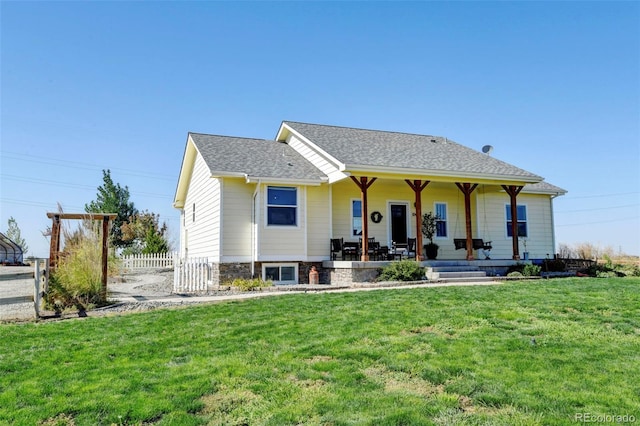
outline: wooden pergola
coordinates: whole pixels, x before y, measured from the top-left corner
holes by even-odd
[[[100,297],[106,300],[107,288],[108,254],[108,244],[109,222],[118,216],[114,213],[56,213],[48,212],[47,217],[52,219],[50,249],[49,268],[52,273],[58,264],[60,249],[60,243],[61,219],[88,220],[98,220],[102,221],[102,251],[101,264],[102,268],[101,287]]]

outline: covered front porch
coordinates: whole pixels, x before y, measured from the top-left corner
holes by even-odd
[[[427,242],[422,231],[423,213],[428,211],[438,219],[438,231],[435,237],[442,237],[440,241],[454,243],[455,249],[463,249],[465,260],[475,260],[478,242],[482,242],[487,237],[479,235],[481,221],[485,232],[489,226],[496,230],[487,214],[487,194],[504,194],[508,204],[507,214],[508,224],[505,235],[510,241],[510,259],[520,260],[519,236],[527,236],[526,230],[519,222],[517,197],[524,187],[523,182],[516,185],[486,181],[481,184],[477,183],[443,179],[437,182],[420,179],[410,179],[403,176],[387,176],[383,178],[351,175],[349,180],[359,189],[359,200],[351,207],[353,219],[359,214],[361,221],[359,225],[353,224],[351,237],[358,237],[358,256],[360,261],[381,260],[376,248],[380,247],[389,248],[399,242],[405,247],[413,245],[409,251],[414,260],[434,259],[425,252]],[[370,228],[382,222],[384,215],[375,209],[375,202],[371,202],[372,197],[378,201],[382,198],[387,205],[385,212],[390,216],[386,223],[387,241],[376,242],[373,250],[370,246],[377,231]],[[427,197],[429,204],[424,208],[424,192],[429,184],[435,188],[434,194]],[[408,192],[413,195],[405,205],[398,199],[390,198],[391,193],[395,197]],[[480,185],[483,193],[482,205],[472,195]],[[448,212],[454,212],[456,216],[453,236],[451,232],[451,220],[447,221]],[[381,191],[371,186],[378,181],[382,186]],[[455,197],[455,203],[437,201],[441,199],[450,200]],[[399,224],[402,232],[396,233]],[[357,204],[360,213],[355,213]],[[389,191],[388,187],[394,187],[394,191]],[[493,206],[489,207],[493,216]],[[482,258],[489,257],[486,252]]]

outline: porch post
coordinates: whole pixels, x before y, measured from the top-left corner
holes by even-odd
[[[60,247],[60,227],[61,229],[60,215],[54,214],[52,217],[52,222],[50,246],[50,252],[49,265],[50,271],[54,271],[57,265]]]
[[[108,268],[108,247],[109,227],[110,217],[105,215],[102,219],[102,271],[100,296],[102,301],[107,301],[107,290]]]
[[[368,250],[368,218],[367,195],[367,189],[378,179],[374,177],[368,182],[368,177],[364,176],[359,180],[353,176],[349,176],[356,184],[360,188],[361,192],[362,216],[362,246],[361,261],[369,261]]]
[[[421,222],[422,216],[421,197],[421,193],[424,188],[431,182],[426,180],[423,184],[421,180],[414,180],[412,183],[409,179],[405,179],[405,181],[411,188],[415,194],[416,222],[416,261],[421,261],[423,258],[422,251],[423,241],[422,237]]]
[[[475,190],[478,184],[464,183],[456,183],[456,184],[463,193],[465,198],[465,211],[466,233],[466,240],[467,260],[474,260],[473,251],[472,231],[471,212],[471,206],[470,197],[471,193]]]
[[[510,185],[502,185],[502,187],[507,193],[510,197],[510,205],[512,221],[511,227],[512,235],[513,260],[520,260],[519,252],[518,235],[517,210],[517,196],[521,190],[522,190],[523,186]]]

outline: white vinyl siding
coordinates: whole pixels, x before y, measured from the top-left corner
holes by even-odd
[[[308,259],[313,261],[326,260],[329,258],[329,245],[331,206],[329,198],[329,185],[322,185],[320,186],[311,186],[306,188],[307,200],[307,218],[306,223],[311,225],[306,227],[307,241],[307,253]]]
[[[536,194],[529,194],[521,192],[517,197],[517,205],[526,205],[527,213],[527,227],[528,231],[527,244],[527,251],[530,259],[542,259],[548,256],[553,258],[554,250],[554,235],[551,205],[552,200],[548,195]],[[486,197],[482,192],[482,188],[480,190],[477,196],[479,208],[477,212],[477,216],[480,223],[480,229],[486,229],[485,235],[479,234],[481,239],[492,240],[492,247],[491,259],[511,259],[513,254],[512,243],[512,238],[507,235],[505,205],[509,205],[509,196],[503,192],[487,192]],[[520,238],[519,247],[520,257],[525,250]],[[486,215],[486,226],[483,222]]]
[[[260,236],[259,241],[258,260],[263,261],[304,261],[306,258],[306,217],[307,213],[306,204],[306,187],[297,187],[297,214],[298,222],[297,226],[271,226],[267,225],[266,217],[267,209],[267,189],[268,185],[263,185],[260,189],[262,197],[261,215],[264,217],[260,220],[259,229]],[[250,223],[250,217],[247,222]]]
[[[290,146],[303,156],[326,175],[329,175],[338,171],[338,168],[324,157],[293,134],[290,134],[287,141]]]
[[[369,237],[373,237],[383,245],[390,245],[390,232],[388,222],[388,201],[392,200],[398,203],[405,203],[413,207],[414,193],[404,181],[385,181],[377,180],[368,190],[368,217],[362,217],[362,221],[368,220]],[[353,222],[352,209],[354,200],[360,200],[360,190],[352,180],[346,179],[333,185],[332,194],[333,217],[332,218],[333,228],[332,232],[333,238],[344,238],[345,241],[358,242],[361,235],[353,235]],[[415,217],[411,215],[416,211],[411,207],[407,212],[409,219],[408,236],[415,237]],[[379,211],[384,216],[379,223],[374,223],[370,218],[371,212]]]
[[[192,257],[208,257],[212,261],[216,261],[220,254],[220,179],[211,178],[209,171],[202,157],[198,154],[195,159],[193,169],[185,202],[185,211],[182,223],[184,230],[182,238],[185,243],[183,254]]]
[[[224,200],[223,206],[222,241],[222,261],[231,262],[247,262],[251,261],[251,240],[252,199],[255,186],[246,183],[243,178],[224,178],[222,187]]]

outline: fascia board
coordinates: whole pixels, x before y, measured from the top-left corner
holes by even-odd
[[[413,177],[423,179],[433,177],[437,177],[438,181],[457,182],[464,180],[471,179],[475,182],[487,184],[493,183],[497,184],[514,183],[537,183],[543,180],[542,177],[534,175],[527,177],[516,175],[488,174],[470,173],[461,172],[453,174],[450,172],[438,170],[418,169],[401,169],[392,167],[359,165],[346,165],[345,169],[345,173],[349,172],[351,174],[374,173],[381,174],[392,175],[409,179]]]
[[[298,186],[319,186],[323,183],[328,183],[328,178],[323,178],[319,180],[315,179],[296,179],[284,178],[264,177],[252,176],[244,175],[246,183],[263,183],[284,184]]]
[[[192,174],[196,156],[199,153],[191,137],[190,132],[188,135],[178,180],[176,190],[174,197],[173,207],[181,210],[184,206],[189,185]]]
[[[211,178],[232,177],[243,177],[247,176],[246,173],[239,172],[219,171],[211,171],[210,169],[210,176]]]
[[[336,171],[331,173],[328,175],[328,183],[334,183],[342,180],[349,177],[351,173],[344,173],[340,171]]]
[[[526,193],[527,194],[532,194],[549,195],[560,196],[564,195],[568,192],[567,191],[563,191],[543,190],[527,190],[526,186],[525,186],[520,193],[522,194]]]

